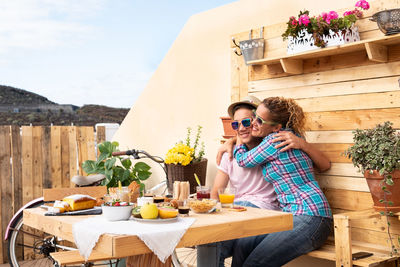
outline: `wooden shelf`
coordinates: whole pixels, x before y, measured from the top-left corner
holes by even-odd
[[[280,63],[285,72],[291,74],[303,74],[303,60],[313,58],[335,55],[364,50],[366,51],[370,60],[377,62],[387,62],[388,58],[388,52],[387,47],[391,45],[400,44],[400,34],[389,36],[385,36],[373,39],[369,39],[343,45],[314,50],[296,54],[279,57],[269,57],[259,60],[247,61],[248,65],[270,65]]]

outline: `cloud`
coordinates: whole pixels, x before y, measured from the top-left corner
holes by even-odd
[[[85,24],[84,19],[93,16],[103,8],[106,1],[84,0],[20,0],[16,1],[12,0],[0,1],[0,55],[11,49],[40,49],[64,45],[69,45],[83,41],[96,31],[94,27]]]

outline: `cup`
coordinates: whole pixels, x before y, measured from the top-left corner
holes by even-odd
[[[181,214],[183,216],[189,216],[189,211],[190,209],[188,204],[188,200],[179,200],[178,203],[178,210],[179,214]]]
[[[198,200],[202,200],[203,198],[205,199],[209,199],[210,197],[210,188],[206,186],[197,186],[196,189],[196,196]]]
[[[232,188],[232,187],[230,188],[222,188],[218,189],[219,198],[222,208],[232,208],[233,206],[235,196],[236,192],[236,188]]]

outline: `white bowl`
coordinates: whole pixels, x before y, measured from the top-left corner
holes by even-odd
[[[102,213],[105,218],[110,221],[114,221],[127,220],[130,218],[133,207],[133,205],[121,206],[110,206],[102,205]]]

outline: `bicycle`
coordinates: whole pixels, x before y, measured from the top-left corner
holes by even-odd
[[[29,266],[41,266],[45,267],[50,266],[59,267],[50,254],[53,252],[77,250],[72,246],[63,244],[64,241],[55,236],[46,234],[47,233],[36,231],[30,231],[27,227],[23,225],[23,210],[29,208],[35,208],[46,204],[43,197],[31,201],[22,207],[13,217],[10,221],[6,230],[5,236],[5,240],[8,240],[8,254],[9,262],[12,267]],[[163,159],[157,156],[153,156],[142,150],[136,150],[131,150],[114,152],[112,156],[131,156],[135,159],[148,158],[159,164],[163,169],[167,178],[147,191],[151,192],[160,189],[164,194],[168,188],[168,172]],[[197,257],[197,252],[195,247],[188,248],[177,248],[171,256],[173,267],[180,267],[195,266]],[[92,175],[90,176],[71,177],[71,181],[78,186],[89,186],[98,185],[105,177],[101,175],[96,176]],[[77,267],[106,266],[115,267],[119,265],[119,260],[111,260],[106,263],[103,261],[99,263],[88,262],[80,265],[70,265],[67,267]],[[21,246],[29,257],[29,262],[18,252]],[[24,244],[23,239],[29,237],[34,239],[31,245]]]

